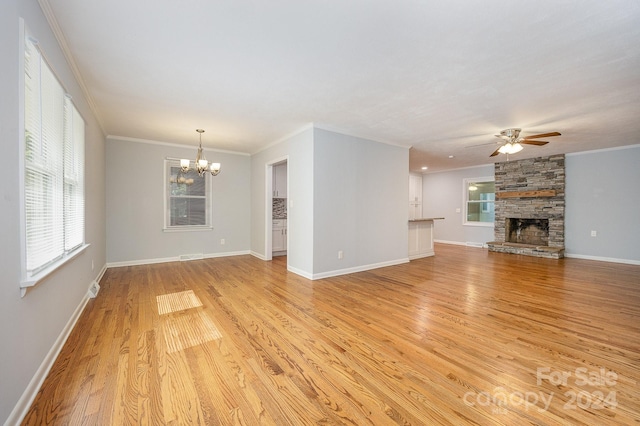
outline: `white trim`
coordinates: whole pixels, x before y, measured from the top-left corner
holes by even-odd
[[[94,281],[92,281],[87,288],[87,290],[69,320],[48,352],[34,375],[8,417],[5,422],[5,425],[20,424],[26,415],[43,383],[51,369],[55,361],[75,326],[86,305],[89,300],[89,291]]]
[[[202,257],[208,260],[208,258],[229,257],[233,256],[248,255],[252,253],[248,250],[244,250],[240,251],[230,252],[214,253],[206,254]]]
[[[194,156],[197,149],[197,144],[184,144],[165,142],[160,141],[128,137],[108,134],[106,137],[107,140],[116,141],[131,142],[164,146],[174,147],[179,148],[194,148]],[[236,155],[247,156],[251,155],[250,153],[235,151],[212,148],[203,145],[203,150]]]
[[[176,225],[172,226],[168,224],[171,220],[170,199],[171,186],[170,179],[172,167],[180,167],[180,160],[167,157],[164,159],[163,192],[163,201],[164,219],[162,232],[176,232],[213,231],[213,181],[212,183],[213,176],[206,172],[203,177],[204,181],[205,219],[206,225]],[[203,198],[199,196],[186,196],[183,198]]]
[[[463,226],[490,227],[494,227],[495,220],[490,222],[472,221],[467,221],[468,215],[469,195],[468,184],[475,182],[495,182],[495,176],[485,176],[483,177],[477,177],[463,178],[463,204],[463,211],[461,216]],[[495,215],[495,194],[496,192],[494,187],[494,200],[490,201],[480,201],[483,202],[489,202],[493,203],[494,207],[494,217]]]
[[[409,262],[409,258],[401,258],[401,259],[359,266],[337,270],[329,271],[312,275],[310,279],[314,280],[319,279],[326,278],[359,272],[380,268],[390,266],[401,264]]]
[[[100,283],[100,282],[107,270],[107,264],[105,263],[102,268],[98,275],[94,281],[98,283]]]
[[[299,269],[291,266],[287,266],[287,270],[298,275],[310,280],[313,280],[313,274]]]
[[[175,226],[173,227],[165,227],[161,230],[164,232],[172,233],[173,232],[188,232],[207,231],[211,231],[214,229],[213,226]]]
[[[453,245],[457,245],[466,246],[466,243],[464,242],[455,241],[443,240],[434,239],[434,243],[439,243]]]
[[[54,35],[70,69],[86,101],[89,106],[98,125],[103,135],[105,135],[104,127],[101,116],[78,67],[70,48],[53,12],[48,0],[38,0],[41,9]]]
[[[19,81],[18,112],[19,116],[18,145],[19,152],[18,159],[19,174],[18,178],[19,196],[20,240],[20,256],[21,278],[24,278],[27,269],[26,228],[25,183],[25,154],[26,149],[25,130],[25,106],[26,102],[25,95],[25,39],[27,32],[26,25],[23,18],[19,18],[19,55],[20,60],[18,61],[19,69]],[[23,286],[21,282],[21,297],[24,297],[26,290],[22,289]]]
[[[177,262],[181,262],[180,256],[176,256],[174,257],[159,258],[149,259],[143,259],[127,261],[113,262],[107,262],[107,268],[130,266],[147,265],[160,263]],[[243,255],[252,254],[249,250],[244,250],[242,251],[215,253],[203,254],[202,259],[222,257],[226,257]]]
[[[159,263],[177,262],[181,261],[179,255],[174,257],[159,258],[149,259],[144,259],[127,261],[113,262],[107,262],[107,268],[111,268],[128,266],[147,265]]]
[[[454,245],[464,246],[474,248],[487,248],[487,244],[486,243],[474,242],[461,242],[457,241],[439,240],[434,240],[434,243],[436,243]]]
[[[627,264],[636,265],[640,265],[640,260],[626,259],[611,258],[607,257],[596,256],[565,253],[564,257],[568,258],[572,258],[588,260],[607,262]]]
[[[409,260],[414,260],[427,257],[431,257],[435,255],[435,253],[434,249],[430,249],[432,250],[424,251],[424,252],[412,255],[409,255]]]
[[[586,151],[570,153],[564,155],[570,157],[574,156],[585,155],[610,151],[615,151],[619,150],[628,149],[639,148],[640,144],[635,144],[633,145],[628,145],[606,148],[598,149]]]
[[[313,123],[313,127],[318,129],[351,137],[363,140],[375,142],[383,144],[402,148],[406,149],[410,149],[413,145],[409,144],[404,144],[396,142],[386,141],[388,140],[373,139],[369,137],[348,132],[341,129],[327,124],[323,124]]]
[[[265,164],[265,235],[264,260],[270,261],[273,257],[273,233],[273,192],[273,175],[275,172],[274,165],[281,163],[286,163],[287,169],[287,203],[289,203],[289,179],[290,175],[289,170],[289,155],[284,155],[268,161]],[[289,249],[289,233],[287,233],[287,249]],[[287,258],[287,268],[289,263],[289,258]],[[286,229],[290,229],[288,225]]]
[[[64,257],[52,263],[44,269],[36,274],[27,278],[23,279],[20,283],[21,297],[23,297],[26,293],[27,288],[33,287],[52,273],[74,259],[88,248],[91,244],[84,244],[73,251],[69,253],[65,253]]]
[[[249,254],[261,260],[266,261],[271,260],[269,259],[268,259],[263,255],[259,253],[252,250]]]
[[[289,133],[284,136],[273,141],[269,143],[265,146],[260,148],[256,151],[249,155],[255,155],[270,148],[286,141],[287,140],[304,132],[311,128],[313,130],[314,124],[312,123],[307,123],[302,127],[296,130]]]
[[[425,175],[435,174],[440,173],[446,173],[454,171],[464,170],[477,168],[482,167],[484,167],[493,166],[495,170],[495,163],[486,163],[488,164],[484,164],[472,166],[468,166],[457,168],[442,170],[436,170],[431,172],[427,170],[421,173],[419,172],[413,172],[415,173],[419,173]]]

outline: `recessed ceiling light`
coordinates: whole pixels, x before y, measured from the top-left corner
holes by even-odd
[[[450,159],[454,158],[454,155],[449,155],[448,158]]]
[[[425,170],[429,169],[428,168],[427,166],[424,166],[420,169]]]

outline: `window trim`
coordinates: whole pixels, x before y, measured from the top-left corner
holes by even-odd
[[[169,190],[170,168],[174,166],[180,167],[180,159],[169,157],[164,158],[163,185],[162,184],[163,193],[163,232],[182,232],[209,231],[213,231],[212,204],[212,178],[209,173],[205,173],[203,179],[205,179],[205,215],[208,225],[169,225],[170,217],[170,201]]]
[[[469,201],[468,196],[468,187],[469,183],[488,182],[495,182],[495,176],[484,176],[486,177],[481,177],[463,178],[462,189],[463,205],[463,209],[462,222],[463,226],[486,227],[495,227],[495,221],[489,222],[472,221],[468,221],[468,205]],[[495,200],[491,201],[481,201],[481,203],[485,203],[489,202],[495,204]]]
[[[31,272],[28,271],[27,244],[26,173],[28,169],[38,169],[37,165],[29,164],[25,157],[27,145],[26,134],[26,94],[25,61],[26,50],[25,44],[28,39],[33,43],[39,54],[41,59],[45,64],[62,89],[65,95],[65,109],[67,99],[84,124],[84,119],[71,100],[65,87],[62,83],[36,40],[27,28],[23,18],[19,18],[19,74],[18,83],[19,87],[18,104],[18,124],[19,128],[18,143],[19,154],[18,159],[19,175],[18,179],[19,195],[21,276],[19,284],[21,298],[25,296],[28,288],[36,285],[61,267],[74,259],[86,250],[91,245],[86,243],[85,236],[86,228],[85,217],[82,221],[82,241],[70,249],[64,249],[61,255]],[[85,177],[83,172],[81,185],[83,202],[84,207],[86,193],[84,189]],[[86,142],[86,131],[83,131],[82,163],[84,168],[84,146]],[[64,198],[64,167],[62,171],[63,187],[62,195]],[[64,203],[61,212],[64,218],[65,208]],[[86,216],[86,211],[83,207],[82,215]],[[63,235],[66,230],[63,219]],[[64,134],[61,143],[65,145]],[[65,161],[63,153],[63,162]]]

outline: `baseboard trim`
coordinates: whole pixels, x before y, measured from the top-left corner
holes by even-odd
[[[252,253],[248,250],[242,250],[244,251],[229,252],[217,253],[205,254],[204,257],[205,259],[210,258],[227,257],[245,255],[251,254]]]
[[[9,416],[5,422],[5,426],[21,424],[36,397],[38,392],[72,331],[89,300],[89,290],[95,279],[89,285],[83,297],[67,323],[48,352]],[[106,266],[99,275],[98,282],[106,270]]]
[[[337,270],[329,271],[321,273],[316,274],[312,274],[311,279],[313,280],[326,278],[360,272],[379,268],[401,264],[410,262],[408,257],[390,261],[371,264]]]
[[[171,257],[150,259],[143,259],[128,261],[115,262],[111,262],[107,263],[106,267],[109,268],[129,266],[147,265],[152,264],[173,262],[177,262],[181,261],[180,256]],[[242,255],[254,254],[248,250],[243,251],[229,252],[215,253],[203,254],[202,259],[214,258],[221,257],[226,257]]]
[[[565,258],[574,258],[579,259],[599,261],[606,262],[627,264],[636,265],[640,265],[640,260],[624,259],[613,258],[597,256],[584,255],[567,253],[565,251]]]
[[[450,241],[444,240],[434,240],[434,243],[448,244],[451,245],[457,245],[475,248],[483,248],[487,247],[485,243],[467,242]]]
[[[313,280],[313,274],[307,272],[296,268],[295,267],[287,266],[287,270],[291,272],[301,276],[304,278],[311,280]]]
[[[250,255],[251,255],[261,260],[265,261],[269,260],[265,256],[260,253],[254,251],[250,251]]]

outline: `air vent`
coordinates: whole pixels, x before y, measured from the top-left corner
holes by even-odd
[[[100,288],[99,284],[95,281],[93,281],[89,289],[89,297],[91,298],[95,298],[97,295],[100,289]]]

